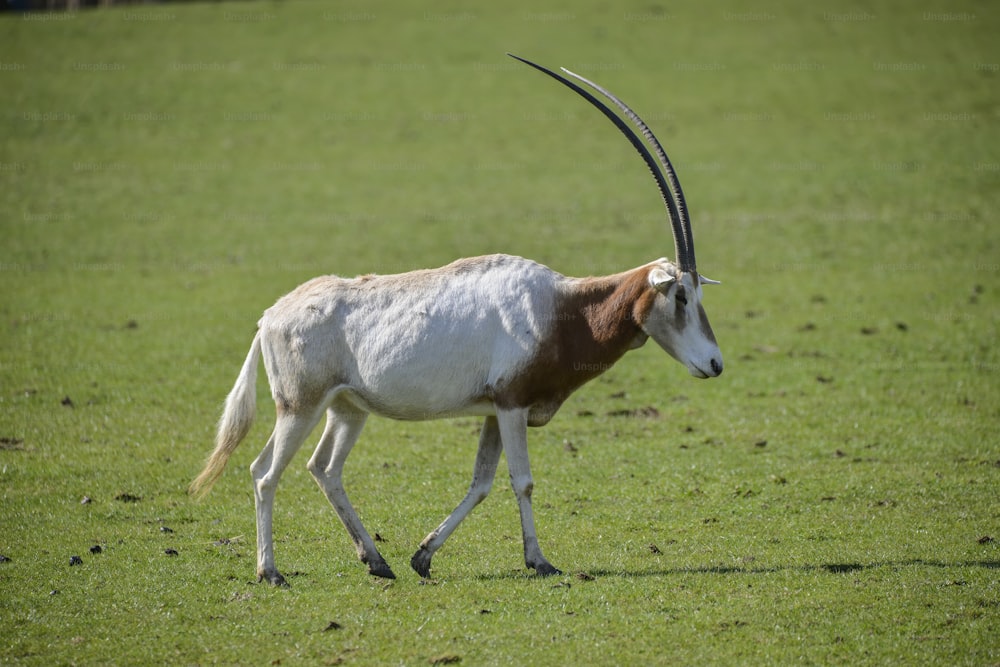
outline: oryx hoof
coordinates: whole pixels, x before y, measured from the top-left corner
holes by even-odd
[[[276,570],[258,573],[258,584],[266,580],[270,585],[285,588],[289,588],[290,586],[282,575]]]
[[[556,568],[546,561],[528,566],[534,568],[538,576],[546,577],[550,576],[561,575],[562,571]]]
[[[381,559],[373,560],[367,562],[368,568],[368,573],[371,575],[382,578],[391,580],[396,579],[396,575],[394,573],[385,561]]]
[[[430,571],[431,561],[433,554],[423,546],[412,556],[410,563],[413,570],[417,572],[423,579],[430,579]]]

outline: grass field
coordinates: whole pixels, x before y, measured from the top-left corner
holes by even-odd
[[[1000,665],[1000,225],[1000,12],[992,3],[682,3],[513,2],[485,8],[445,2],[423,11],[392,2],[141,5],[70,14],[0,15],[0,328],[0,664],[114,664],[856,664]],[[479,426],[473,419],[413,424],[372,419],[346,469],[347,490],[400,578],[391,584],[369,577],[300,455],[282,480],[276,507],[276,556],[291,589],[255,584],[253,499],[247,467],[266,440],[274,415],[265,381],[258,382],[258,422],[210,497],[194,503],[185,492],[212,446],[215,419],[241,365],[260,313],[281,295],[315,274],[393,273],[493,251],[525,255],[572,276],[616,272],[673,252],[667,224],[646,168],[609,123],[570,92],[503,55],[507,51],[580,72],[615,91],[651,124],[675,162],[691,209],[700,270],[724,284],[706,291],[705,303],[727,362],[721,378],[699,382],[650,343],[578,393],[546,428],[529,432],[541,546],[566,576],[538,579],[523,569],[516,504],[502,473],[493,492],[434,559],[434,581],[423,582],[405,566],[420,540],[453,508],[467,488]]]

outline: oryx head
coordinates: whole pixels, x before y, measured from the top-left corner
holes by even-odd
[[[657,294],[650,308],[643,313],[640,327],[669,354],[686,366],[692,375],[699,378],[715,377],[722,373],[723,367],[721,353],[701,303],[702,285],[715,283],[702,277],[695,271],[683,271],[676,265],[663,258],[651,264],[647,280]]]
[[[577,84],[546,68],[512,54],[508,55],[545,73],[572,89],[604,113],[628,139],[644,160],[656,182],[669,216],[674,239],[676,263],[661,259],[651,263],[648,275],[651,299],[642,300],[643,306],[636,316],[642,330],[672,356],[686,366],[691,374],[700,378],[716,377],[722,373],[723,365],[721,353],[701,303],[702,285],[718,283],[699,275],[696,266],[692,232],[684,196],[672,165],[657,139],[643,121],[626,105],[614,95],[600,86],[562,67],[563,72],[587,85],[612,102],[637,127],[656,154],[655,160],[644,143],[628,125],[606,105]]]

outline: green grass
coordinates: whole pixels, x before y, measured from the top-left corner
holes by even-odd
[[[0,555],[0,662],[7,664],[425,664],[461,658],[462,664],[1000,664],[1000,356],[996,344],[1000,319],[1000,93],[1000,13],[989,3],[759,4],[746,11],[725,3],[586,2],[467,9],[455,2],[424,11],[382,2],[350,7],[305,2],[134,6],[68,15],[0,16],[0,315]],[[261,311],[314,274],[390,273],[493,251],[527,255],[572,276],[619,271],[673,251],[668,229],[646,169],[610,125],[571,93],[502,54],[506,51],[578,71],[615,91],[645,117],[669,150],[689,198],[701,271],[724,282],[704,297],[728,366],[722,378],[700,383],[650,344],[577,393],[548,427],[530,432],[540,540],[563,577],[539,580],[523,569],[516,505],[501,473],[495,490],[434,559],[435,582],[423,583],[405,565],[419,542],[457,503],[469,482],[477,432],[474,420],[413,424],[371,419],[346,470],[351,496],[400,579],[390,584],[369,578],[300,456],[283,478],[276,508],[277,560],[293,587],[283,591],[256,584],[250,463],[267,437],[274,410],[260,381],[258,423],[208,500],[196,504],[184,492],[210,449],[220,403],[235,379]],[[644,418],[611,415],[652,405]]]

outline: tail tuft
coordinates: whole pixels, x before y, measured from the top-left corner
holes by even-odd
[[[260,331],[254,339],[244,364],[233,388],[226,399],[224,409],[218,425],[215,448],[209,457],[203,470],[189,487],[189,493],[197,497],[204,497],[222,474],[231,455],[246,436],[254,421],[256,410],[256,376],[261,347],[260,340]]]

